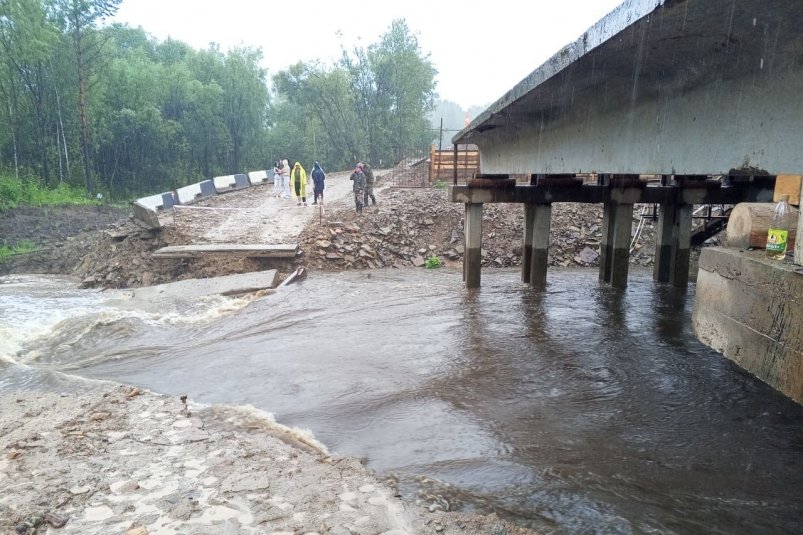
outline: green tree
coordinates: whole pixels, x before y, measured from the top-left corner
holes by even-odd
[[[379,42],[364,49],[359,47],[350,53],[344,50],[340,62],[327,68],[316,62],[298,63],[274,76],[275,87],[285,103],[282,115],[296,115],[295,128],[304,132],[302,145],[308,147],[312,138],[313,151],[319,159],[322,153],[329,157],[328,162],[342,168],[364,159],[376,164],[381,162],[394,163],[413,152],[421,154],[434,137],[426,116],[433,106],[436,71],[403,20],[396,20]],[[277,115],[272,131],[289,130]]]
[[[435,77],[437,72],[429,59],[421,50],[416,36],[412,34],[404,19],[398,19],[393,21],[388,31],[381,37],[380,42],[368,51],[376,85],[377,101],[387,112],[383,116],[383,124],[378,125],[389,137],[392,161],[397,161],[406,156],[406,151],[413,147],[425,146],[432,141],[433,136],[428,123],[427,114],[433,109],[435,97]]]
[[[81,133],[81,148],[85,177],[85,184],[88,194],[94,190],[90,152],[89,126],[87,96],[89,81],[101,63],[101,43],[98,38],[97,25],[103,20],[116,12],[122,0],[55,0],[57,9],[72,44],[77,78],[78,110]]]
[[[225,57],[220,85],[223,90],[223,114],[231,141],[228,170],[232,173],[242,172],[245,153],[254,156],[247,151],[253,146],[252,141],[256,139],[264,129],[267,118],[268,95],[265,72],[259,65],[262,58],[260,51],[246,48],[239,48],[229,52]]]
[[[20,126],[13,123],[26,119],[26,112],[33,114],[32,121],[36,128],[35,132],[27,131],[38,155],[37,173],[47,180],[50,176],[49,147],[52,143],[49,133],[51,120],[50,114],[52,89],[49,85],[47,67],[49,58],[59,39],[58,31],[48,20],[44,5],[38,0],[18,0],[0,4],[0,49],[5,59],[6,75],[0,85],[0,91],[5,96],[6,111],[13,137],[15,156],[18,145]],[[25,96],[27,106],[22,108],[19,95]]]
[[[312,139],[311,132],[306,132],[307,128],[317,128],[321,133],[316,137],[328,146],[328,152],[337,154],[336,162],[338,166],[352,165],[365,149],[365,136],[366,128],[361,124],[348,72],[336,66],[327,71],[317,64],[299,63],[280,73],[274,79],[277,89],[295,109],[292,115],[293,129],[304,138]],[[306,121],[304,117],[311,117],[314,121]],[[316,156],[308,156],[308,160]],[[278,128],[284,127],[279,123]],[[289,115],[285,108],[285,115]]]

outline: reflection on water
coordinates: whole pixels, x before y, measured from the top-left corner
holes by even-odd
[[[518,272],[486,271],[480,292],[462,290],[459,272],[393,270],[310,276],[305,282],[214,316],[221,303],[210,303],[197,321],[177,322],[138,314],[118,303],[112,313],[100,305],[55,326],[48,337],[29,343],[12,358],[19,363],[0,370],[0,389],[16,381],[46,389],[62,370],[90,378],[123,381],[207,403],[250,404],[273,413],[281,423],[309,429],[334,452],[366,457],[371,468],[395,479],[404,497],[425,499],[438,507],[495,512],[549,533],[732,532],[795,532],[801,523],[800,490],[803,479],[803,410],[695,340],[688,325],[693,294],[654,284],[647,273],[633,273],[626,292],[598,286],[596,271],[551,271],[547,293],[537,293],[518,282]]]

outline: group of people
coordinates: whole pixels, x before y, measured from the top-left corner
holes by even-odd
[[[308,179],[307,174],[300,162],[296,162],[291,169],[287,158],[274,162],[273,174],[274,180],[274,197],[288,199],[295,198],[299,206],[307,206],[307,191]],[[375,178],[369,164],[360,162],[356,166],[349,179],[353,182],[353,190],[357,214],[361,214],[364,207],[369,205],[369,200],[376,206],[376,199],[374,193]],[[323,200],[326,174],[320,165],[316,160],[310,176],[313,184],[313,205],[323,204]]]
[[[274,196],[287,199],[296,198],[298,206],[307,206],[307,191],[308,179],[306,171],[297,161],[291,169],[287,158],[274,162],[273,174],[274,182]],[[323,204],[323,197],[325,177],[325,173],[317,160],[313,165],[311,176],[313,183],[313,191],[314,197],[312,205]]]
[[[353,173],[351,174],[350,179],[353,183],[353,188],[356,210],[358,214],[362,213],[364,206],[368,206],[369,198],[375,206],[376,200],[373,190],[374,190],[375,178],[369,164],[360,162],[356,166]]]

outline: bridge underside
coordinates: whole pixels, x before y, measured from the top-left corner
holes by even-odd
[[[474,143],[480,147],[482,173],[570,173],[727,174],[730,169],[761,169],[772,174],[799,173],[803,166],[799,140],[803,137],[803,106],[799,106],[803,85],[803,12],[799,0],[634,0],[623,4],[521,82],[453,138],[456,143]]]
[[[605,204],[600,279],[615,286],[625,286],[633,204],[645,202],[661,205],[654,278],[678,285],[687,284],[692,205],[772,200],[772,179],[777,174],[803,174],[803,108],[800,104],[803,87],[803,8],[798,0],[628,0],[515,86],[452,139],[455,144],[473,143],[479,147],[481,176],[496,178],[518,174],[549,177],[589,173],[609,177],[656,175],[666,177],[662,187],[608,185],[564,189],[538,186],[494,187],[494,182],[475,181],[475,187],[452,187],[452,201],[466,204],[466,250],[464,274],[467,287],[479,287],[479,269],[470,256],[481,240],[481,205],[486,202],[519,202],[525,205],[523,280],[537,286],[544,285],[551,202],[597,202]],[[767,177],[759,188],[712,189],[702,181],[690,187],[686,180],[672,181],[671,177],[721,177]]]
[[[656,281],[684,287],[688,282],[691,244],[692,212],[694,204],[735,204],[741,202],[765,202],[773,200],[775,176],[744,176],[730,177],[731,186],[704,176],[663,178],[661,185],[650,185],[633,175],[603,175],[598,185],[546,185],[550,177],[541,177],[528,186],[513,185],[502,187],[503,179],[496,178],[501,187],[450,186],[450,201],[465,203],[465,245],[463,278],[468,288],[480,287],[481,274],[482,222],[483,203],[520,203],[524,205],[524,230],[522,248],[522,281],[538,288],[546,287],[551,208],[553,202],[603,203],[603,229],[600,247],[600,281],[616,287],[625,287],[627,283],[634,205],[645,203],[660,205],[653,276]],[[557,181],[572,180],[566,175],[562,175]]]

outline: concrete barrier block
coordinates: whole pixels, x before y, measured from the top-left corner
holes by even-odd
[[[164,201],[163,202],[162,194],[154,195],[137,199],[135,202],[144,207],[154,211],[162,209]]]
[[[142,203],[138,200],[133,203],[133,210],[135,219],[143,224],[147,227],[153,229],[161,228],[161,224],[159,220],[156,210]]]
[[[184,205],[191,204],[203,198],[215,195],[215,189],[211,180],[207,180],[205,181],[188,185],[176,190],[176,203]]]
[[[247,176],[244,174],[235,174],[233,175],[220,176],[212,179],[216,193],[223,193],[250,187]]]
[[[201,197],[206,197],[211,196],[217,194],[212,180],[206,180],[197,184],[200,188],[201,192]]]
[[[223,193],[231,190],[235,184],[234,175],[227,175],[223,176],[214,177],[212,180],[214,188],[217,193]]]
[[[202,196],[202,192],[199,184],[190,184],[192,185],[185,186],[176,190],[177,199],[179,204],[190,204],[196,201]]]
[[[174,205],[179,204],[176,198],[172,192],[161,193],[162,201],[162,209],[171,209]]]
[[[234,189],[241,189],[250,187],[251,185],[246,174],[235,174],[234,177],[235,180]]]
[[[264,184],[273,184],[273,178],[271,174],[269,174],[267,170],[261,170],[259,171],[253,171],[248,173],[248,179],[251,185]]]

